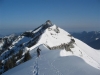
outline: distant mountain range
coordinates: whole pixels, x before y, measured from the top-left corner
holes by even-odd
[[[73,36],[79,39],[87,44],[92,47],[96,49],[100,49],[100,31],[92,31],[88,32],[84,31],[83,32],[77,33],[72,33],[72,37]]]

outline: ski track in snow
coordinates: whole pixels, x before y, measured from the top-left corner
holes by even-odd
[[[39,68],[40,70],[39,65],[39,61],[41,61],[41,59],[45,59],[43,60],[48,62],[46,63],[51,67],[51,71],[52,69],[56,74],[57,75],[64,75],[53,65],[53,61],[54,63],[55,61],[54,59],[50,64],[50,62],[47,58],[42,55],[38,58],[37,56],[35,59],[35,60],[33,68],[33,72],[32,70],[33,74],[34,75],[41,75],[39,72]],[[43,75],[46,75],[44,72]],[[44,69],[46,69],[45,66]],[[42,68],[43,70],[43,67]]]
[[[56,71],[57,75],[63,75],[53,64],[52,62],[51,65],[55,71]],[[55,61],[54,59],[53,63]],[[49,62],[48,61],[48,63],[49,63]]]
[[[44,57],[48,64],[49,66],[49,63],[52,68],[52,70],[54,70],[56,74],[57,75],[63,75],[53,64],[53,62],[56,60],[52,60],[54,61],[50,63],[49,60],[47,61],[46,57]]]
[[[38,68],[39,70],[38,63],[38,58],[36,56],[35,61],[33,68],[33,75],[38,75]]]

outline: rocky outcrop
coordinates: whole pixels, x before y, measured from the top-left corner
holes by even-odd
[[[46,25],[53,25],[51,21],[49,20],[47,20],[46,23]]]
[[[74,48],[74,45],[72,45],[76,42],[74,41],[76,40],[72,39],[71,40],[68,44],[64,43],[60,45],[51,47],[46,44],[44,45],[51,50],[60,49],[65,49],[67,51],[71,51],[72,53],[71,48]]]

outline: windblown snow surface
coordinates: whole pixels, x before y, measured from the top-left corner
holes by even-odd
[[[32,57],[32,59],[12,69],[8,71],[1,75],[100,75],[100,51],[98,51],[90,47],[86,44],[79,40],[73,37],[68,36],[70,35],[70,34],[62,29],[60,28],[58,28],[60,32],[58,33],[55,32],[56,26],[57,25],[54,25],[45,30],[43,34],[41,36],[37,44],[31,47],[32,48],[27,48],[25,49],[30,50],[30,53]],[[75,40],[75,43],[73,43],[74,48],[70,48],[71,50],[72,51],[67,51],[64,49],[57,49],[49,50],[47,46],[45,45],[48,45],[50,47],[58,46],[64,43],[68,44],[72,38],[73,39]],[[37,57],[37,55],[36,50],[38,46],[41,50],[41,54],[40,57]]]

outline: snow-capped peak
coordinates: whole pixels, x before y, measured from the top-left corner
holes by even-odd
[[[51,21],[49,20],[47,20],[46,23],[48,25],[53,25]]]
[[[51,26],[47,28],[44,32],[40,37],[38,43],[34,46],[29,49],[32,50],[36,47],[42,44],[44,44],[48,49],[53,50],[60,50],[62,51],[58,54],[61,56],[65,56],[74,55],[79,57],[85,60],[85,62],[86,62],[92,66],[98,69],[100,69],[100,61],[98,60],[100,55],[99,56],[99,52],[98,54],[97,51],[93,49],[81,41],[80,41],[77,39],[71,36],[69,33],[58,27],[54,24],[54,25]]]

